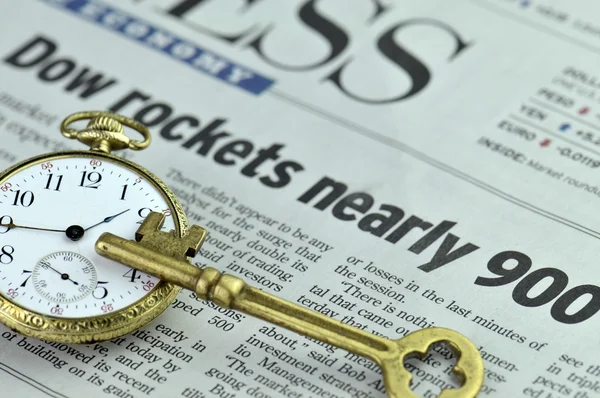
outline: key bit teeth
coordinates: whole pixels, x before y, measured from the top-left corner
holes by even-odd
[[[206,230],[198,225],[193,225],[186,234],[179,238],[174,231],[164,232],[160,230],[166,217],[163,213],[151,212],[146,218],[138,229],[135,235],[135,240],[147,248],[158,251],[167,255],[180,258],[193,257],[197,254],[206,236]]]
[[[163,224],[166,217],[163,213],[151,212],[145,219],[140,226],[137,231],[135,235],[135,241],[140,242],[147,236],[152,236],[152,233],[159,232]]]
[[[199,250],[205,238],[206,234],[206,230],[198,225],[192,225],[185,236],[182,237],[182,243],[188,246],[186,253],[187,257],[195,257]]]

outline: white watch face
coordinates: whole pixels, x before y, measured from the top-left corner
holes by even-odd
[[[89,157],[52,158],[25,168],[0,181],[0,276],[0,292],[18,305],[39,313],[56,317],[81,318],[103,315],[123,309],[142,298],[152,290],[160,280],[102,257],[95,252],[95,242],[102,233],[107,232],[132,240],[139,225],[151,211],[163,212],[167,216],[162,230],[176,229],[167,199],[153,184],[120,163],[104,158],[95,158],[91,153]]]

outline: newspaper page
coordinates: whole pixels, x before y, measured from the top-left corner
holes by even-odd
[[[5,1],[0,2],[0,163],[3,169],[28,156],[81,147],[60,137],[58,126],[64,116],[80,110],[105,109],[131,116],[150,127],[155,142],[146,151],[123,155],[157,173],[178,195],[191,222],[205,226],[210,234],[194,262],[245,278],[252,285],[363,330],[396,339],[422,328],[441,326],[456,330],[473,340],[485,363],[485,381],[480,397],[584,398],[600,396],[599,322],[600,298],[599,243],[600,157],[600,4],[582,0],[293,0],[69,0]],[[2,396],[40,397],[331,398],[377,398],[386,396],[379,368],[361,357],[203,301],[190,292],[182,292],[166,312],[141,330],[106,343],[85,345],[49,344],[0,328],[0,383]],[[442,388],[461,385],[449,374],[455,359],[446,346],[437,344],[424,359],[410,359],[405,365],[413,374],[412,389],[422,397],[436,397]]]

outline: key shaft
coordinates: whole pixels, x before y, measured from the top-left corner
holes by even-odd
[[[153,275],[165,281],[195,292],[202,299],[212,301],[223,307],[235,309],[250,315],[278,325],[310,337],[367,357],[377,362],[385,352],[395,349],[390,340],[379,337],[348,325],[319,313],[269,294],[248,285],[241,279],[232,275],[224,274],[211,267],[201,269],[183,260],[176,259],[153,250],[149,250],[136,242],[125,239],[109,233],[104,233],[98,241],[96,248],[99,254],[140,271]]]

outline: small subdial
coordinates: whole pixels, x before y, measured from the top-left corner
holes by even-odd
[[[70,303],[78,301],[91,294],[96,287],[98,281],[96,269],[92,262],[80,254],[74,252],[64,251],[54,253],[46,256],[39,261],[35,266],[32,275],[33,284],[37,292],[43,297],[50,301],[58,303]]]

